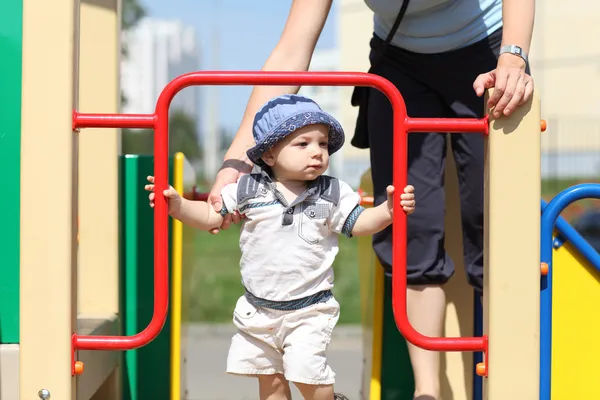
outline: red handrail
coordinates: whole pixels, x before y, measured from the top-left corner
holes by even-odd
[[[203,71],[181,75],[170,82],[160,94],[154,115],[85,114],[73,113],[73,129],[89,127],[108,127],[153,128],[155,132],[154,146],[155,150],[155,182],[156,186],[154,248],[155,299],[153,319],[143,331],[133,336],[89,336],[73,335],[74,349],[98,350],[125,350],[140,347],[150,342],[160,333],[166,318],[168,306],[168,219],[167,204],[162,193],[168,186],[168,114],[170,103],[177,93],[187,87],[197,85],[265,85],[368,86],[379,90],[390,100],[393,110],[394,152],[394,170],[393,185],[398,188],[406,187],[407,180],[407,132],[474,132],[487,133],[487,119],[407,118],[405,103],[397,88],[389,81],[377,75],[359,72],[297,72],[247,71]],[[396,324],[406,340],[424,349],[442,351],[487,351],[487,337],[436,338],[424,336],[414,329],[408,319],[406,307],[406,214],[395,212],[393,227],[394,242],[393,247],[393,307]],[[396,190],[393,201],[399,205],[401,190]]]
[[[158,336],[165,323],[168,310],[168,297],[169,293],[168,282],[168,209],[161,190],[156,196],[161,200],[156,202],[154,214],[155,219],[154,228],[154,311],[151,321],[144,330],[134,336],[102,336],[73,334],[72,338],[73,352],[77,350],[127,350],[141,347],[149,343]],[[154,141],[155,173],[163,188],[168,178],[168,132],[164,127],[157,124],[159,112],[150,115],[140,114],[84,114],[73,111],[73,130],[84,128],[138,128],[155,129]]]
[[[406,215],[402,213],[394,213],[392,231],[394,239],[392,249],[392,263],[393,267],[392,280],[392,304],[396,323],[406,340],[423,349],[435,351],[481,351],[487,354],[487,336],[477,337],[430,337],[420,334],[410,323],[407,312],[406,226]],[[395,120],[394,130],[394,176],[393,180],[395,188],[402,188],[406,185],[397,172],[402,170],[402,175],[406,177],[406,159],[407,149],[404,141],[396,140],[400,135],[397,129],[403,130],[407,134],[411,132],[459,132],[488,134],[488,118],[476,119],[450,119],[412,118],[406,117],[403,126],[397,128]],[[394,192],[394,203],[399,205],[401,189]],[[402,125],[402,120],[397,122]]]

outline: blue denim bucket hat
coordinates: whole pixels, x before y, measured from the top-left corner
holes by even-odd
[[[332,154],[340,149],[344,143],[344,132],[340,123],[333,117],[322,110],[316,102],[304,96],[292,94],[286,94],[270,100],[256,114],[253,125],[253,135],[256,145],[247,151],[248,158],[255,164],[261,166],[265,165],[261,158],[262,154],[278,142],[299,129],[308,125],[321,124],[329,126],[329,135],[328,146],[329,154]]]

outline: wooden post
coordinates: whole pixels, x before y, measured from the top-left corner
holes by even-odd
[[[484,399],[491,400],[517,399],[522,400],[534,400],[539,398],[539,371],[540,353],[539,349],[540,283],[540,209],[541,187],[540,145],[541,123],[539,98],[536,93],[530,101],[517,109],[511,116],[494,119],[490,113],[490,130],[485,152],[485,180],[484,315],[484,333],[489,336],[488,376],[484,381]]]
[[[22,83],[21,189],[20,278],[20,400],[38,399],[40,391],[47,391],[51,399],[74,400],[76,379],[71,374],[71,335],[76,330],[77,204],[77,135],[72,132],[72,113],[77,104],[77,67],[79,0],[23,0]]]

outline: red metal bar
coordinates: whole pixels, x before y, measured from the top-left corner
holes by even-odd
[[[177,93],[187,87],[195,85],[291,85],[368,86],[380,90],[391,102],[393,110],[394,148],[394,185],[398,188],[405,188],[407,180],[407,132],[420,130],[449,132],[464,131],[463,127],[474,129],[472,120],[464,125],[462,120],[420,120],[407,118],[405,104],[396,87],[389,81],[379,76],[366,73],[342,72],[273,72],[269,71],[247,72],[201,71],[178,76],[166,86],[159,97],[154,116],[89,115],[83,118],[81,114],[74,114],[74,126],[85,126],[122,127],[123,123],[129,127],[143,125],[147,127],[153,126],[155,130],[155,214],[154,248],[155,300],[153,317],[148,327],[136,335],[130,337],[116,336],[73,336],[74,347],[78,349],[97,350],[125,350],[143,346],[155,338],[163,327],[166,317],[168,305],[168,212],[167,203],[162,193],[168,186],[168,123],[170,103]],[[393,251],[393,306],[396,323],[400,331],[408,341],[424,349],[443,351],[486,351],[486,338],[435,338],[422,335],[413,328],[408,319],[406,305],[406,215],[401,212],[394,214],[393,232],[394,236]],[[401,189],[394,193],[394,202],[400,204]]]
[[[155,125],[155,114],[87,114],[74,111],[73,114],[73,130],[84,128],[115,128],[148,129],[154,129]]]
[[[168,212],[161,189],[158,195],[163,201],[156,203],[155,212],[154,237],[154,310],[152,318],[148,325],[144,330],[133,336],[97,336],[72,334],[73,350],[128,350],[141,347],[149,343],[156,338],[161,331],[166,321],[168,310],[169,283],[168,268]],[[166,110],[162,110],[162,114],[144,115],[82,114],[74,113],[73,128],[82,127],[146,128],[155,129],[154,140],[155,174],[157,179],[164,183],[167,182],[168,168],[168,104]]]
[[[439,132],[462,133],[482,133],[488,136],[489,130],[488,116],[480,119],[470,118],[457,118],[453,119],[447,118],[407,118],[405,125],[408,132]]]
[[[409,321],[407,311],[407,274],[406,263],[407,257],[406,240],[406,214],[402,212],[396,212],[393,217],[392,232],[393,232],[392,257],[393,272],[392,277],[392,302],[394,315],[397,326],[405,339],[420,348],[433,351],[483,351],[487,353],[487,337],[431,337],[423,335],[416,330]],[[397,110],[401,107],[396,97],[390,99],[394,110],[393,117],[394,138],[393,183],[394,187],[399,189],[394,192],[394,204],[400,204],[401,188],[406,187],[407,169],[407,149],[406,142],[408,130],[430,132],[452,132],[461,131],[471,123],[462,124],[461,120],[451,119],[443,123],[438,119],[410,119]]]

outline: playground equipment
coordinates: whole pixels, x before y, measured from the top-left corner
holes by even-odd
[[[6,126],[11,134],[1,137],[0,162],[7,173],[5,183],[8,188],[20,187],[17,196],[2,196],[3,210],[18,210],[7,213],[1,250],[10,268],[2,268],[2,370],[2,399],[118,399],[121,395],[119,356],[114,350],[139,348],[157,337],[163,328],[168,314],[169,225],[162,191],[169,179],[167,135],[169,102],[181,88],[197,84],[275,85],[288,84],[321,85],[369,85],[384,92],[394,107],[396,187],[406,182],[406,135],[425,131],[466,132],[486,135],[486,241],[484,319],[482,333],[447,331],[444,338],[426,338],[410,326],[405,309],[405,215],[396,213],[394,259],[397,272],[388,287],[392,290],[394,318],[405,338],[421,346],[438,351],[469,352],[484,356],[478,371],[483,383],[483,399],[548,399],[546,375],[540,368],[540,284],[542,273],[540,261],[540,111],[537,97],[517,110],[513,117],[498,119],[408,119],[400,93],[385,79],[363,73],[288,73],[212,72],[187,74],[176,79],[164,89],[153,115],[118,115],[118,21],[115,1],[33,0],[11,1],[0,4],[0,25],[13,34],[4,54],[19,62],[3,68],[8,108]],[[118,187],[118,137],[115,127],[155,128],[155,172],[157,188],[154,239],[155,299],[151,323],[141,332],[121,332],[118,316],[118,193],[107,188]],[[565,357],[566,341],[553,355]],[[15,386],[14,371],[19,364],[19,386]],[[81,247],[77,246],[77,233],[81,231]],[[77,227],[77,215],[81,215],[81,226]],[[542,338],[549,332],[543,325]]]
[[[187,335],[182,321],[188,320],[189,298],[191,265],[194,261],[194,229],[183,226],[178,220],[171,220],[169,227],[170,246],[169,283],[171,290],[168,316],[159,335],[149,345],[124,353],[121,367],[122,397],[128,400],[140,400],[154,397],[164,399],[179,400],[185,398],[186,379],[182,373]],[[153,173],[153,157],[149,155],[125,155],[121,157],[120,175],[121,219],[122,233],[121,238],[120,309],[119,315],[121,330],[125,335],[134,335],[145,327],[152,317],[154,277],[150,267],[153,263],[153,211],[148,205],[147,193],[140,183]],[[169,159],[169,181],[178,192],[187,197],[195,188],[196,178],[193,168],[182,153],[177,153]]]
[[[417,119],[408,117],[400,94],[390,82],[378,76],[362,73],[335,73],[245,72],[198,72],[179,76],[168,84],[159,97],[155,113],[151,115],[84,114],[75,112],[73,116],[73,129],[126,127],[135,128],[152,128],[155,132],[155,174],[156,179],[155,226],[155,299],[154,316],[146,329],[132,337],[116,336],[90,336],[73,335],[73,353],[79,350],[126,350],[144,345],[158,334],[166,316],[165,290],[167,243],[167,205],[161,191],[168,187],[167,151],[168,145],[168,112],[170,102],[180,90],[193,85],[360,85],[373,87],[383,92],[391,102],[394,112],[394,185],[402,188],[406,183],[406,135],[410,132],[468,132],[489,134],[488,158],[486,163],[488,235],[498,234],[494,241],[487,240],[488,261],[486,265],[486,300],[484,304],[489,312],[485,316],[494,323],[484,325],[484,335],[479,337],[445,338],[431,338],[422,335],[412,327],[406,315],[406,231],[406,216],[402,213],[395,213],[393,226],[395,237],[393,256],[396,272],[393,276],[393,305],[396,322],[400,331],[407,340],[427,349],[441,351],[478,351],[484,353],[484,363],[478,367],[478,374],[486,376],[484,391],[486,398],[517,395],[516,389],[521,397],[531,398],[538,393],[538,384],[539,358],[526,355],[539,355],[539,345],[536,341],[540,326],[530,318],[539,310],[539,295],[534,288],[539,289],[540,266],[537,246],[531,251],[531,240],[539,242],[539,215],[528,216],[531,223],[520,231],[532,234],[525,240],[516,241],[501,234],[509,217],[488,222],[494,211],[499,212],[501,207],[489,201],[491,192],[517,188],[521,194],[518,200],[505,196],[503,203],[519,202],[520,210],[526,211],[532,202],[527,194],[536,194],[535,206],[539,208],[539,185],[529,183],[539,181],[539,165],[528,172],[536,178],[519,182],[524,173],[518,168],[505,168],[502,175],[494,173],[494,163],[501,163],[494,156],[493,145],[506,150],[513,141],[520,142],[528,150],[527,142],[539,137],[540,129],[539,107],[526,106],[517,115],[521,120],[517,126],[512,120],[464,119]],[[494,258],[506,262],[508,252],[496,251],[495,246],[504,242],[522,248],[521,257],[527,255],[527,260],[537,266],[521,272],[521,280],[515,284],[510,277],[511,268],[505,267],[503,271],[490,270],[490,259]],[[527,293],[531,294],[533,307],[520,304],[519,310],[527,313],[518,318],[521,332],[514,329],[515,310],[511,313],[502,312],[501,303],[506,306],[506,295],[511,296],[515,288],[514,298]],[[504,367],[515,361],[501,349],[507,338],[512,339],[510,346],[518,356],[521,365],[527,367],[516,376]],[[530,131],[526,135],[506,134],[523,128],[529,123]],[[527,385],[514,385],[524,375],[531,375]],[[490,358],[487,353],[494,348],[500,357]],[[519,215],[521,224],[527,220],[527,215]],[[529,331],[528,340],[523,340],[522,334]],[[493,378],[488,373],[497,368]],[[489,279],[490,272],[494,274],[494,279]],[[511,171],[513,180],[507,179]]]
[[[563,357],[567,343],[572,346],[569,351],[575,351],[574,346],[577,341],[577,336],[563,342],[561,347],[553,347],[553,314],[557,311],[553,306],[560,301],[569,302],[571,318],[570,330],[574,329],[581,319],[573,318],[573,314],[581,316],[580,312],[574,312],[575,302],[568,297],[564,299],[553,297],[553,287],[555,280],[553,276],[553,250],[561,247],[570,235],[572,245],[576,247],[580,255],[587,259],[587,265],[591,264],[595,269],[593,279],[587,279],[586,285],[593,284],[586,293],[590,300],[598,294],[598,273],[600,269],[600,256],[583,240],[574,233],[564,221],[559,220],[560,213],[570,204],[575,201],[588,198],[600,199],[600,184],[584,184],[574,186],[562,192],[543,208],[541,223],[541,262],[546,271],[542,278],[541,313],[541,347],[540,400],[550,400],[555,395],[558,399],[577,396],[581,398],[596,398],[600,393],[598,386],[589,384],[593,381],[593,375],[589,376],[590,380],[586,382],[582,377],[571,374],[567,375],[566,385],[559,386],[561,395],[556,395],[553,385],[552,373],[554,369],[562,370],[564,364],[560,363],[560,359],[552,356],[554,348],[560,351],[559,355]],[[594,360],[600,352],[598,345],[578,344],[588,360]],[[579,332],[590,329],[590,325],[598,326],[596,322],[591,321],[591,313],[583,316],[587,323]],[[562,229],[562,238],[553,239],[555,224]],[[578,367],[583,368],[591,361],[583,361]],[[578,291],[583,289],[581,285],[576,285]],[[581,299],[581,294],[573,297]],[[558,336],[560,341],[566,338]]]
[[[563,208],[575,200],[600,197],[600,184],[583,184],[566,189],[554,198],[552,209],[547,211],[548,203],[541,201],[542,220],[547,220],[541,243],[548,245],[544,251],[551,250],[541,264],[542,282],[541,323],[540,382],[540,400],[600,397],[600,385],[596,383],[594,365],[600,354],[600,343],[581,340],[581,332],[598,331],[599,323],[592,316],[600,299],[600,254],[572,227],[561,217],[555,218]],[[394,323],[390,299],[391,279],[385,276],[371,246],[371,238],[360,238],[359,260],[361,281],[361,309],[363,329],[363,352],[365,360],[362,384],[362,399],[377,400],[392,398],[396,400],[412,400],[414,385],[405,339],[398,332]],[[476,336],[481,334],[482,314],[481,304],[466,283],[461,261],[460,222],[456,220],[458,215],[457,183],[451,173],[453,166],[449,165],[446,173],[447,226],[446,247],[457,264],[455,277],[445,286],[447,303],[445,332],[472,332]],[[479,354],[474,353],[473,357],[456,357],[451,353],[443,353],[440,381],[442,381],[442,398],[482,400],[482,378],[475,374],[474,365],[481,361]],[[360,183],[365,207],[373,204],[370,172],[366,171]]]
[[[406,341],[399,332],[394,321],[391,299],[392,284],[390,276],[384,276],[384,271],[373,251],[370,237],[359,237],[359,261],[361,289],[361,310],[363,330],[363,353],[365,361],[363,369],[362,390],[362,399],[375,400],[389,399],[412,400],[414,391],[413,371],[410,362]],[[446,315],[443,335],[465,335],[482,336],[481,304],[467,283],[462,261],[462,236],[458,195],[458,185],[453,164],[452,153],[450,148],[447,155],[446,182],[446,248],[455,263],[455,275],[444,287],[446,294]],[[450,352],[441,354],[440,382],[443,398],[451,398],[457,400],[477,399],[476,393],[481,393],[481,378],[475,374],[475,365],[481,361],[481,353],[475,353],[471,356],[463,353]],[[365,207],[371,206],[373,201],[370,170],[362,176],[361,185]]]
[[[138,325],[122,311],[119,299],[120,284],[127,283],[127,276],[120,277],[121,255],[131,251],[120,228],[128,223],[120,204],[120,173],[128,168],[119,169],[120,140],[116,129],[88,130],[81,138],[72,132],[72,112],[76,103],[81,110],[95,109],[116,113],[119,107],[119,17],[116,1],[58,1],[54,2],[10,0],[0,3],[1,38],[0,49],[6,58],[1,68],[3,123],[0,150],[0,163],[13,194],[0,200],[5,214],[2,224],[0,283],[0,399],[39,398],[120,399],[124,384],[137,385],[149,376],[133,377],[130,361],[143,354],[166,346],[166,350],[153,354],[152,360],[160,362],[167,382],[144,382],[151,389],[161,385],[176,398],[183,392],[177,347],[184,347],[179,323],[172,324],[173,334],[165,328],[152,346],[126,354],[122,361],[120,353],[80,351],[77,365],[71,361],[72,334],[116,335]],[[180,229],[173,226],[172,256],[181,258]],[[185,313],[185,301],[172,303],[168,313],[176,322],[180,306]],[[177,155],[170,169],[176,176],[184,164]],[[138,276],[141,286],[144,274],[153,274],[145,264]],[[129,300],[135,300],[135,294],[124,290]],[[176,269],[172,269],[174,285],[178,279]],[[181,261],[168,259],[171,267]],[[80,373],[76,380],[69,372]],[[174,286],[174,296],[182,291]],[[148,202],[143,198],[144,212]]]

